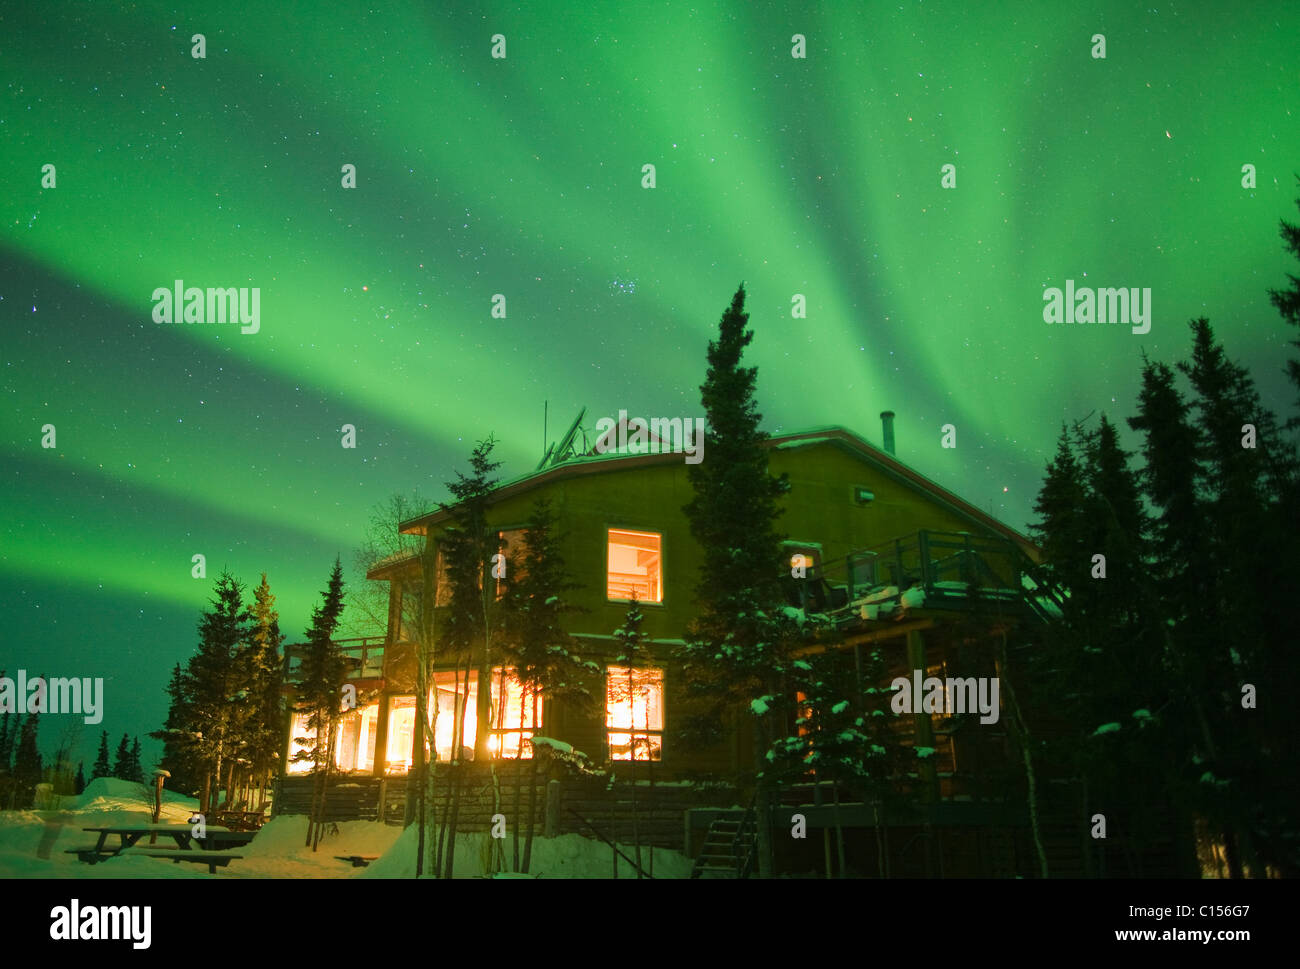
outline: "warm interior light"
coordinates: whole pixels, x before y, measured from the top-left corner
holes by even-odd
[[[663,706],[663,670],[654,669],[607,667],[607,689],[606,718],[610,756],[614,760],[660,760],[662,756]]]
[[[608,535],[607,596],[611,599],[623,600],[635,597],[642,602],[662,602],[661,536],[657,534],[610,529]]]

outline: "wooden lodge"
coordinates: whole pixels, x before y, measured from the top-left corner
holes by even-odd
[[[466,712],[460,762],[465,794],[459,830],[487,830],[493,805],[528,805],[548,834],[572,831],[626,843],[636,839],[700,856],[702,870],[748,867],[744,844],[752,841],[751,792],[734,786],[752,760],[749,716],[737,716],[727,741],[711,747],[690,746],[675,738],[675,716],[687,703],[675,655],[693,615],[692,600],[702,557],[681,509],[693,495],[682,453],[601,453],[574,447],[575,427],[535,471],[496,489],[488,517],[507,550],[520,541],[535,499],[550,498],[568,570],[581,587],[569,597],[581,608],[569,627],[590,667],[591,705],[543,697],[535,724],[507,670],[493,671],[491,722],[477,723],[476,679],[435,660],[431,697],[438,698],[434,771],[450,767],[455,713]],[[892,414],[885,414],[885,450],[838,426],[770,438],[770,470],[787,474],[791,485],[779,524],[793,562],[806,564],[806,579],[788,579],[789,606],[831,617],[835,634],[808,645],[808,650],[840,650],[855,689],[876,685],[862,682],[862,650],[882,648],[894,676],[998,676],[1005,650],[1025,649],[1056,608],[1053,591],[1036,575],[1040,551],[1025,537],[904,464],[892,454]],[[844,873],[866,876],[1037,876],[1040,870],[1026,809],[1026,777],[1003,689],[998,719],[913,712],[895,720],[899,742],[933,751],[901,785],[907,806],[885,810],[811,781],[782,790],[773,831],[790,832],[794,813],[805,816],[807,838],[774,837],[775,870],[791,874]],[[420,754],[415,742],[415,650],[410,629],[411,603],[421,586],[420,555],[385,560],[367,574],[391,589],[387,635],[343,642],[363,704],[341,726],[329,817],[409,821],[414,811],[406,784]],[[1039,834],[1057,860],[1052,874],[1082,874],[1077,819],[1046,814]],[[636,594],[650,645],[634,671],[620,665],[614,631],[624,624],[629,598]],[[292,766],[279,783],[277,813],[307,813],[311,778]],[[401,531],[439,544],[449,518],[442,510],[401,523]],[[549,756],[555,748],[583,752],[596,773],[583,775]],[[285,735],[288,755],[305,729],[297,716]],[[497,793],[475,748],[497,761]],[[299,656],[291,646],[286,655],[286,680],[291,689]],[[445,583],[437,583],[436,604],[446,604]],[[831,849],[833,825],[844,839]],[[544,745],[537,771],[530,758]]]

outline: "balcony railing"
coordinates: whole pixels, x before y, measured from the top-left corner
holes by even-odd
[[[376,636],[335,640],[334,644],[342,652],[347,668],[347,679],[377,679],[383,676],[384,665],[385,637]],[[283,670],[283,680],[288,683],[296,683],[299,679],[299,671],[305,644],[286,646]]]
[[[1058,615],[1062,594],[1049,583],[1039,569],[1014,542],[957,532],[922,530],[876,546],[851,552],[843,558],[822,564],[795,588],[804,610],[831,613],[848,609],[865,597],[877,602],[899,599],[906,591],[920,588],[927,604],[964,608],[975,602],[1001,600],[1022,603],[1042,620]]]

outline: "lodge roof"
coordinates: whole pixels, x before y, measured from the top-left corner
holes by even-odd
[[[1029,538],[924,476],[854,432],[840,426],[826,426],[793,433],[773,435],[767,439],[766,446],[773,450],[828,445],[842,450],[902,484],[923,492],[961,517],[1008,538],[1032,556],[1038,549]],[[494,503],[552,482],[583,475],[627,471],[664,464],[681,463],[683,454],[673,452],[646,454],[608,453],[578,455],[523,475],[499,486],[489,497],[489,503]],[[429,529],[449,520],[448,510],[441,509],[401,522],[398,529],[405,534],[427,534]]]

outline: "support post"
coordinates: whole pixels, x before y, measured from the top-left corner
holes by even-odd
[[[547,782],[546,791],[544,834],[544,838],[554,838],[559,835],[562,792],[561,780],[553,779]]]

